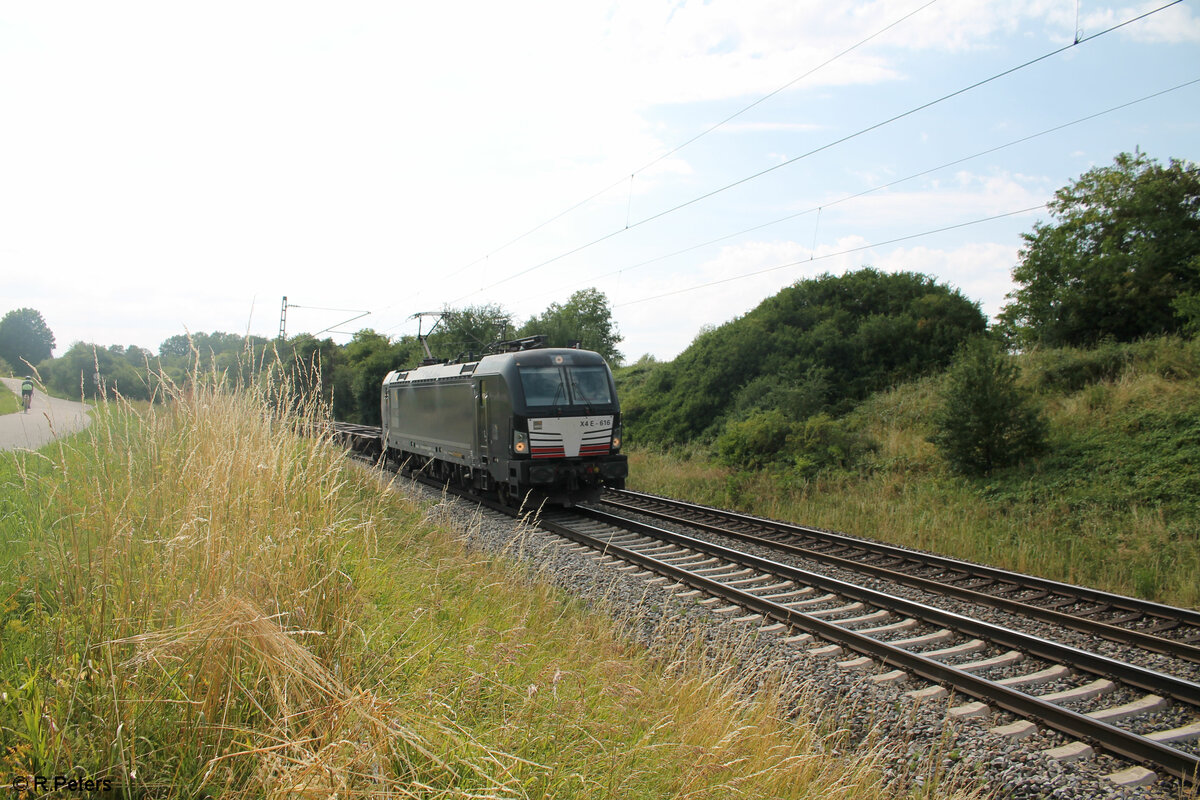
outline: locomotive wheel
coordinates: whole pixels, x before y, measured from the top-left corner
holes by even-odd
[[[501,504],[507,507],[515,509],[519,508],[524,495],[520,490],[508,483],[500,483],[497,488],[499,500]]]

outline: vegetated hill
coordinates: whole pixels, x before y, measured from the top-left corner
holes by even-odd
[[[952,474],[930,441],[944,375],[926,376],[871,395],[838,421],[846,432],[873,442],[852,469],[828,468],[809,480],[787,466],[755,471],[721,468],[702,450],[687,458],[634,451],[630,488],[656,491],[926,549],[973,560],[1180,605],[1200,606],[1200,340],[1167,336],[1126,344],[1107,343],[1093,349],[1042,349],[1016,356],[1022,384],[1040,404],[1048,422],[1048,448],[1043,456],[975,479]]]
[[[638,363],[620,373],[626,432],[640,444],[669,445],[714,440],[727,423],[766,415],[792,425],[822,412],[843,413],[872,392],[944,367],[964,339],[984,331],[986,321],[978,306],[958,292],[923,275],[911,273],[888,274],[868,269],[839,276],[827,275],[791,285],[740,318],[702,332],[688,348],[670,363],[657,364]]]

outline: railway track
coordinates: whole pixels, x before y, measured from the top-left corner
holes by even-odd
[[[644,515],[860,573],[1059,625],[1108,640],[1200,664],[1200,612],[1118,595],[824,531],[631,491],[609,491],[603,499],[607,508]]]
[[[545,530],[650,574],[681,596],[700,597],[718,614],[785,637],[814,656],[839,659],[839,667],[866,672],[876,682],[902,681],[911,674],[936,685],[907,693],[915,699],[939,698],[953,692],[976,700],[950,709],[951,717],[985,716],[993,709],[1002,709],[1026,720],[994,729],[999,735],[1026,736],[1041,724],[1074,740],[1047,755],[1064,760],[1085,756],[1098,748],[1141,764],[1109,777],[1117,783],[1132,785],[1150,782],[1160,773],[1195,782],[1200,771],[1200,755],[1193,744],[1200,736],[1200,685],[1031,635],[987,623],[636,521],[596,510],[578,509],[569,511],[545,511],[535,523]],[[1145,730],[1146,715],[1177,720],[1181,723]]]

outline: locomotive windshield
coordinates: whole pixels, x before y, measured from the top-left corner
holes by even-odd
[[[520,367],[519,372],[527,406],[583,405],[605,405],[613,402],[606,368],[602,366],[579,366],[555,367]]]

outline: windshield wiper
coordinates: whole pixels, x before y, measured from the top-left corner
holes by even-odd
[[[591,400],[579,385],[573,373],[570,378],[571,382],[571,388],[575,397],[585,405],[585,411],[590,415],[592,412],[591,408],[592,402]]]

